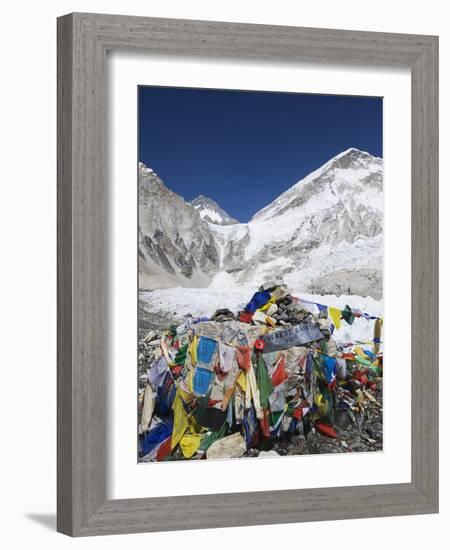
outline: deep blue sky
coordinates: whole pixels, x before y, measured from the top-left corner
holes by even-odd
[[[211,197],[231,215],[240,221],[246,222],[258,211],[299,180],[337,154],[351,146],[382,157],[382,98],[376,98],[272,92],[256,92],[146,86],[138,88],[139,114],[139,159],[158,173],[168,187],[190,201],[200,194]]]

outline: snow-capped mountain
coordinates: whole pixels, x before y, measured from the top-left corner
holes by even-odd
[[[296,287],[305,286],[305,290],[316,293],[351,294],[369,295],[375,298],[382,297],[383,226],[382,160],[356,149],[350,149],[338,155],[297,183],[266,207],[255,214],[251,221],[244,226],[231,226],[221,240],[223,249],[220,253],[225,269],[239,269],[235,276],[239,282],[251,280],[255,282],[279,275],[289,284]]]
[[[255,214],[250,222],[223,225],[202,219],[202,211],[169,190],[150,169],[140,165],[140,231],[141,288],[160,288],[170,286],[208,286],[216,273],[227,272],[235,283],[242,284],[253,283],[257,286],[267,279],[281,278],[291,286],[318,294],[356,294],[380,299],[382,295],[383,233],[383,160],[353,148],[341,153],[295,184],[270,204]]]
[[[199,212],[201,218],[206,221],[214,224],[223,225],[230,225],[238,223],[238,220],[233,218],[212,199],[201,195],[200,195],[189,203]]]
[[[164,288],[174,286],[200,287],[208,285],[211,277],[217,271],[218,261],[218,253],[213,235],[207,222],[202,220],[197,210],[180,196],[168,189],[154,171],[140,163],[139,170],[139,288]]]

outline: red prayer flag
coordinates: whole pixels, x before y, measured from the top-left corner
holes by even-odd
[[[239,317],[239,321],[241,322],[248,323],[252,323],[253,314],[249,312],[241,312]]]
[[[271,377],[271,380],[274,387],[278,386],[280,384],[285,381],[288,377],[288,375],[286,371],[285,366],[286,363],[284,355],[282,355]]]
[[[315,423],[315,427],[318,432],[322,434],[331,438],[335,438],[337,437],[337,433],[335,429],[330,425],[322,422],[316,421]]]
[[[245,371],[250,370],[251,366],[251,355],[250,348],[246,346],[236,346],[236,357],[239,367]]]
[[[264,437],[270,437],[270,431],[269,414],[270,414],[268,410],[263,410],[263,417],[260,421],[261,429],[261,431]]]
[[[171,452],[171,436],[165,440],[160,446],[157,452],[156,459],[158,461],[163,461]]]

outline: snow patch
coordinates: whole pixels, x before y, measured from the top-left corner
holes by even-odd
[[[218,289],[226,287],[228,288],[236,286],[236,283],[234,279],[230,274],[225,271],[221,271],[214,276],[211,281],[209,288]]]

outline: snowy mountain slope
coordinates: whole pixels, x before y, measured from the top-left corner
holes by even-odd
[[[212,199],[199,194],[199,196],[189,203],[199,212],[202,219],[208,222],[219,225],[230,225],[238,223],[238,220],[233,218]]]
[[[243,258],[245,266],[238,276],[240,281],[257,280],[271,276],[274,269],[297,286],[302,281],[307,291],[332,293],[343,292],[382,297],[383,218],[382,160],[356,149],[349,149],[332,159],[320,168],[297,183],[254,216],[248,225],[248,241]]]
[[[210,224],[210,228],[214,236],[219,255],[219,268],[228,272],[237,272],[241,270],[243,265],[246,247],[250,245],[249,236],[249,229],[248,224],[243,223],[226,226],[219,226]]]
[[[225,271],[240,285],[251,283],[257,286],[266,279],[283,278],[288,284],[305,292],[325,294],[355,294],[380,299],[382,295],[383,232],[383,160],[353,148],[338,155],[294,185],[270,204],[255,214],[250,223],[218,224],[219,216],[214,224],[205,220],[208,203],[202,202],[198,209],[167,189],[152,171],[142,167],[142,180],[156,179],[155,190],[163,188],[164,200],[154,199],[140,206],[144,218],[142,238],[151,261],[143,260],[144,267],[150,274],[158,270],[162,273],[156,277],[142,278],[144,285],[140,288],[163,288],[153,284],[168,272],[164,287],[173,286],[172,277],[179,281],[178,286],[206,286],[214,275]],[[159,208],[157,217],[149,215],[148,207]],[[152,248],[156,242],[164,254]],[[158,231],[162,232],[170,241],[162,237]],[[174,230],[173,218],[178,220]]]
[[[208,285],[211,277],[218,269],[218,254],[215,242],[208,223],[202,219],[194,207],[185,202],[183,198],[167,188],[159,177],[150,169],[140,162],[139,167],[139,280],[140,288],[162,288],[174,286],[187,286],[200,287]]]

